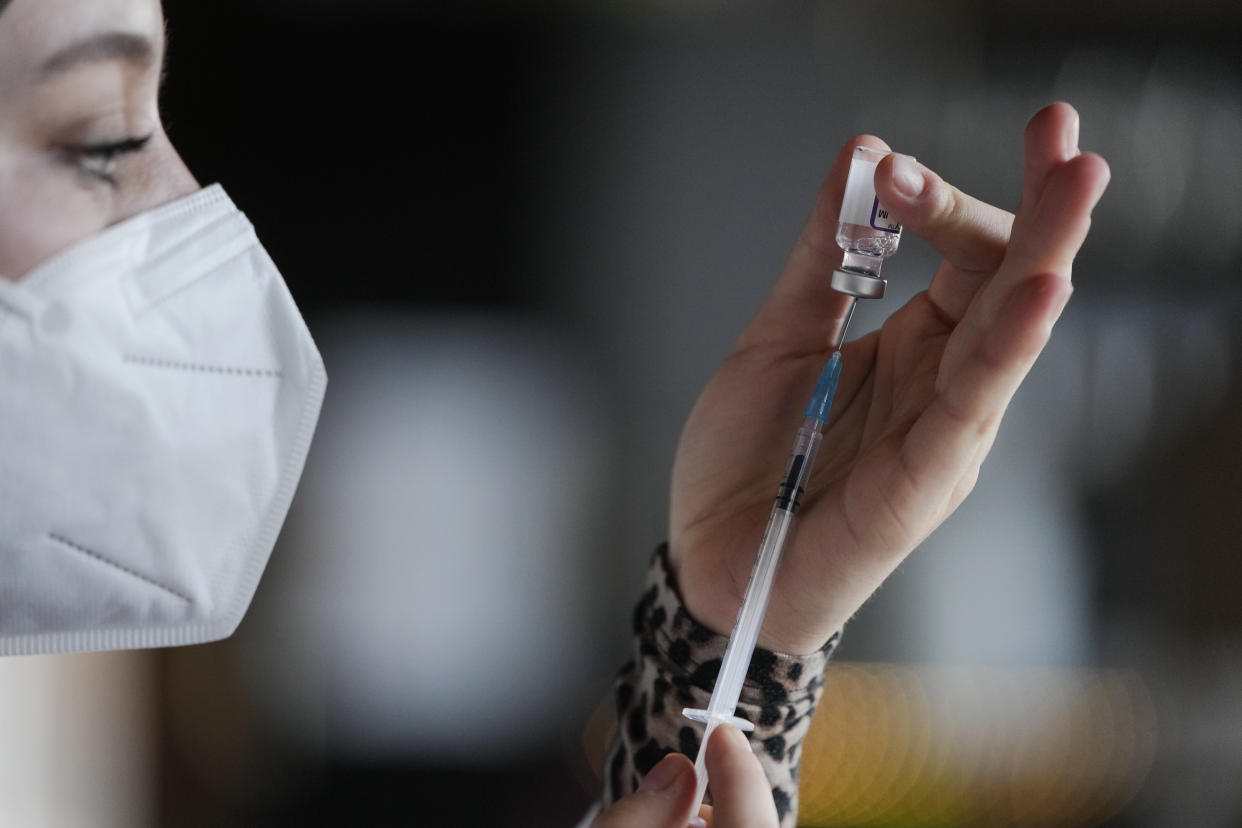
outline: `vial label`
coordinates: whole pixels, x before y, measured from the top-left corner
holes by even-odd
[[[895,220],[891,218],[887,210],[880,206],[877,198],[873,198],[873,207],[871,213],[869,225],[874,229],[886,232],[899,233],[902,227]]]
[[[874,191],[874,174],[878,162],[856,158],[852,159],[839,219],[840,222],[871,227],[878,231],[888,233],[899,233],[902,227],[889,216],[888,212],[880,206]]]

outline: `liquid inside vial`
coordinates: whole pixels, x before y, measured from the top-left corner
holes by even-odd
[[[877,164],[887,153],[857,146],[852,157],[835,240],[845,253],[842,269],[878,277],[882,261],[896,251],[900,242],[901,227],[879,203],[874,191],[874,175]]]
[[[897,251],[900,239],[898,234],[887,232],[878,232],[870,227],[841,221],[838,226],[836,238],[837,243],[847,253],[860,253],[870,256],[886,257]]]

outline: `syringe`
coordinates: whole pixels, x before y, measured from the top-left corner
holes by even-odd
[[[707,725],[695,763],[697,787],[692,813],[697,814],[707,789],[705,758],[708,741],[719,723],[729,723],[744,731],[753,730],[753,723],[734,715],[765,613],[780,559],[791,529],[822,438],[822,429],[826,425],[841,370],[842,358],[839,348],[834,350],[820,376],[795,439],[792,454],[781,482],[759,550],[707,709],[684,708],[683,716]],[[844,324],[839,339],[844,337]]]
[[[876,166],[886,153],[859,146],[853,150],[835,239],[844,251],[842,265],[831,274],[831,288],[851,298],[830,346],[833,351],[820,376],[795,439],[793,450],[779,489],[707,709],[683,709],[683,715],[706,725],[695,763],[697,786],[692,817],[694,824],[703,824],[697,815],[707,789],[706,749],[713,731],[724,722],[746,731],[754,730],[753,723],[734,715],[766,610],[782,552],[787,541],[827,423],[842,364],[841,348],[859,298],[882,298],[887,283],[879,277],[882,261],[897,251],[902,228],[878,202],[873,182]]]

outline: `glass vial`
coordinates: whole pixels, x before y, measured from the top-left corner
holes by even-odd
[[[879,276],[883,260],[898,250],[902,228],[880,204],[874,190],[874,173],[879,161],[890,153],[859,146],[853,152],[835,239],[844,252],[843,265],[833,273],[832,287],[841,292],[868,298],[879,298],[883,295],[886,282]]]

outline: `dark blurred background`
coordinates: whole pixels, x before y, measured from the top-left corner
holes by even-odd
[[[1242,66],[1238,65],[1242,6],[1225,2],[665,2],[400,3],[393,0],[166,0],[171,50],[163,105],[171,137],[201,182],[222,181],[284,272],[321,347],[332,379],[316,444],[284,534],[241,632],[222,644],[156,652],[0,662],[0,691],[12,718],[0,749],[0,824],[61,826],[573,825],[595,795],[594,757],[612,670],[627,657],[627,618],[649,553],[665,536],[668,470],[680,426],[695,396],[772,284],[838,147],[857,132],[873,132],[977,196],[1012,209],[1020,186],[1022,126],[1043,103],[1065,98],[1082,113],[1082,146],[1108,158],[1114,175],[1075,271],[1075,299],[1009,415],[975,493],[864,608],[848,629],[804,768],[802,823],[827,826],[1017,825],[1242,826],[1242,327]],[[928,247],[910,236],[887,269],[889,297],[860,310],[852,331],[861,335],[925,286],[936,261]]]

